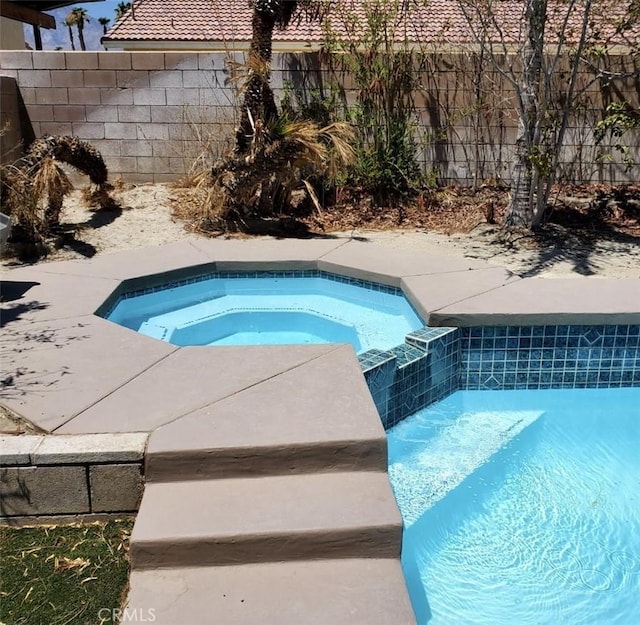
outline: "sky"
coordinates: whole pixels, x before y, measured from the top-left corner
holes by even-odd
[[[105,0],[101,2],[94,2],[84,3],[80,2],[69,7],[69,9],[77,7],[86,9],[90,17],[98,18],[101,17],[107,17],[113,21],[115,14],[115,9],[120,0]]]
[[[111,21],[109,26],[113,25],[115,18],[115,9],[120,0],[105,0],[101,2],[79,2],[70,6],[48,12],[56,18],[57,28],[54,30],[42,29],[41,33],[43,44],[43,49],[48,50],[62,49],[71,50],[67,28],[63,25],[63,21],[70,11],[77,7],[86,9],[89,17],[89,22],[85,24],[84,35],[88,50],[103,50],[100,40],[104,30],[97,20],[101,17],[108,17]],[[34,47],[32,26],[26,26],[24,30],[25,34],[25,40]],[[76,46],[79,50],[79,45],[76,37]]]

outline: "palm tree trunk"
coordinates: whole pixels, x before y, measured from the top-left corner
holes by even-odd
[[[68,29],[71,47],[72,51],[74,51],[76,50],[75,46],[73,33],[72,26],[70,25],[68,25]]]
[[[255,123],[259,120],[266,124],[277,116],[277,109],[272,90],[269,84],[268,66],[272,57],[272,39],[276,18],[275,10],[262,10],[257,5],[253,11],[252,28],[252,40],[249,55],[248,65],[253,73],[246,86],[239,127],[236,133],[236,151],[240,154],[246,153],[251,146],[255,132]]]
[[[82,51],[86,51],[86,47],[84,38],[83,33],[83,25],[79,23],[77,24],[78,30],[78,35],[80,43],[81,49]]]

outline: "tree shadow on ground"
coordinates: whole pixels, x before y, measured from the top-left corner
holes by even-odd
[[[0,311],[0,328],[4,328],[8,324],[20,319],[25,314],[30,311],[47,309],[48,305],[35,300],[23,302],[19,302],[31,288],[40,284],[39,282],[27,281],[3,281],[0,296],[0,301],[3,305]],[[10,303],[10,305],[5,304]]]
[[[41,284],[39,282],[29,281],[19,281],[3,280],[0,291],[0,302],[11,302],[20,299],[33,287]]]
[[[602,261],[608,256],[612,257],[622,253],[628,254],[635,246],[638,257],[638,264],[640,268],[640,237],[614,231],[601,231],[596,233],[574,232],[560,228],[547,227],[545,231],[536,233],[533,236],[538,245],[536,256],[530,268],[519,274],[523,277],[531,277],[549,269],[562,262],[571,264],[575,273],[584,277],[599,274],[599,267],[594,258],[597,252],[598,260]]]
[[[331,239],[335,239],[340,238],[336,235],[316,232],[306,223],[294,217],[282,216],[280,217],[254,217],[231,221],[227,223],[229,233],[239,233],[254,236],[272,236],[278,238],[289,238],[310,239],[314,238]]]
[[[52,328],[42,324],[18,324],[4,329],[0,336],[1,367],[0,372],[0,403],[12,410],[18,405],[10,403],[32,393],[43,393],[56,386],[62,378],[70,373],[70,367],[64,363],[51,369],[41,365],[38,358],[30,357],[25,358],[26,353],[36,351],[40,354],[44,349],[58,350],[73,342],[85,340],[91,337],[87,334],[70,334],[66,331],[84,327],[82,322],[71,320],[67,327],[60,326]],[[38,302],[28,302],[21,306],[27,307]],[[3,324],[5,319],[3,309]]]
[[[9,242],[8,249],[3,256],[7,261],[7,266],[19,266],[36,263],[56,250],[63,249],[69,249],[86,258],[91,258],[98,252],[96,247],[80,239],[77,234],[83,229],[82,225],[65,223],[57,226],[41,241],[33,242],[27,238],[13,237]]]
[[[91,216],[86,221],[72,224],[62,224],[58,227],[56,247],[68,249],[86,258],[92,258],[97,252],[95,246],[84,241],[77,235],[86,229],[97,229],[108,226],[117,220],[123,213],[123,207],[110,196],[107,191],[99,190],[90,195],[88,200],[91,205]]]
[[[124,209],[118,205],[113,208],[94,210],[90,218],[84,222],[78,224],[78,226],[96,229],[106,226],[114,222],[121,215]]]
[[[112,185],[107,185],[91,191],[85,189],[84,198],[86,203],[91,213],[91,217],[84,222],[76,224],[80,229],[85,227],[95,229],[110,225],[123,213],[123,207],[120,202],[113,198],[111,194],[113,187]]]
[[[538,245],[538,259],[523,276],[534,275],[556,263],[566,261],[572,264],[575,273],[585,276],[598,274],[598,268],[593,259],[596,251],[600,259],[624,253],[638,256],[638,266],[640,266],[640,195],[637,190],[626,187],[620,187],[597,192],[587,208],[583,209],[560,202],[550,214],[548,222],[538,231],[533,234]]]
[[[97,248],[91,244],[81,240],[74,236],[67,239],[65,239],[61,247],[69,249],[86,258],[92,258],[97,252]]]
[[[0,314],[0,328],[4,328],[9,323],[19,320],[22,316],[28,312],[38,310],[45,310],[48,306],[45,304],[35,301],[16,304],[3,308]]]
[[[520,267],[512,270],[521,277],[533,277],[563,265],[577,275],[588,276],[600,274],[608,258],[623,257],[628,260],[628,267],[640,266],[640,191],[625,187],[599,191],[592,195],[583,194],[582,198],[570,197],[556,202],[545,223],[533,232],[528,230],[506,230],[498,226],[483,225],[475,229],[469,240],[469,256]]]

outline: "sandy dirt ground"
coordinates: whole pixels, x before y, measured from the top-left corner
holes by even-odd
[[[448,235],[420,230],[391,230],[379,231],[355,230],[331,234],[347,239],[351,237],[385,246],[440,254],[446,257],[482,259],[493,265],[504,267],[521,276],[550,278],[563,277],[577,277],[640,278],[640,245],[637,237],[597,238],[587,244],[582,240],[570,236],[560,237],[543,244],[528,237],[514,237],[506,241],[503,233],[498,227],[482,224],[469,233]],[[157,245],[182,239],[203,236],[186,230],[183,222],[172,216],[172,188],[161,184],[144,184],[113,191],[113,196],[120,208],[113,210],[94,210],[87,208],[80,189],[66,197],[61,221],[77,229],[75,238],[40,262],[86,257],[129,249]],[[1,263],[5,268],[17,265],[15,260],[6,257]]]

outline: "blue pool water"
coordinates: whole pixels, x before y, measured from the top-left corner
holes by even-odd
[[[405,523],[402,563],[419,624],[440,625],[632,625],[640,623],[640,388],[603,389],[496,391],[460,391],[401,422],[388,432],[390,477]]]
[[[359,354],[373,348],[385,350],[403,343],[406,334],[425,325],[399,290],[384,287],[372,288],[320,276],[310,277],[214,277],[120,299],[106,318],[146,335],[180,345],[241,345],[351,343]]]

